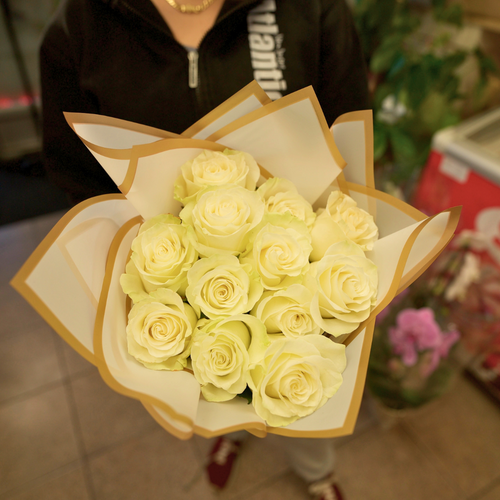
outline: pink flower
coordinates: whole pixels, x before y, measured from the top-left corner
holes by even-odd
[[[427,377],[434,372],[442,359],[447,357],[450,349],[459,339],[459,332],[455,330],[448,332],[443,332],[435,319],[433,310],[429,308],[413,309],[409,308],[401,311],[396,318],[396,326],[389,328],[388,335],[395,354],[400,355],[403,363],[407,366],[414,366],[419,359],[419,353],[424,352],[428,353],[422,367],[422,376]]]
[[[449,332],[442,334],[442,339],[440,344],[437,350],[441,358],[447,358],[449,351],[454,344],[459,340],[460,334],[458,330],[454,330]]]
[[[458,340],[460,336],[459,331],[454,330],[446,333],[442,332],[441,335],[441,341],[439,345],[432,352],[431,359],[429,363],[422,371],[422,375],[426,377],[430,376],[434,372],[438,366],[441,360],[447,357],[450,349]]]
[[[393,347],[394,352],[401,356],[402,361],[408,366],[414,366],[418,359],[418,353],[425,350],[438,348],[441,344],[441,340],[442,332],[435,320],[433,310],[429,308],[423,308],[421,309],[405,309],[398,314],[396,320],[396,327],[389,328],[389,339]]]

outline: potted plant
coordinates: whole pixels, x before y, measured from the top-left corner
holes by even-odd
[[[479,47],[479,37],[462,37],[463,14],[461,5],[454,3],[447,4],[446,0],[356,0],[353,9],[355,20],[370,73],[373,98],[374,120],[374,154],[382,189],[390,190],[392,186],[402,186],[405,197],[409,199],[414,184],[427,159],[434,133],[442,128],[457,124],[467,113],[471,114],[485,106],[484,98],[489,76],[497,70],[494,61],[485,55]]]

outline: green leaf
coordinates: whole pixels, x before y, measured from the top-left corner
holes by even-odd
[[[453,76],[440,88],[441,92],[446,96],[449,101],[453,101],[461,97],[459,90],[460,86],[460,80],[455,76]]]
[[[392,94],[395,94],[395,88],[391,85],[385,82],[381,82],[383,83],[379,84],[375,91],[374,98],[373,97],[374,105],[374,109],[377,110],[381,108],[382,103],[386,97]]]
[[[374,126],[374,161],[377,161],[382,158],[386,151],[388,146],[388,137],[386,128],[381,124],[375,121]]]
[[[395,158],[396,162],[403,161],[413,158],[417,152],[414,140],[411,136],[401,129],[397,127],[393,127],[388,130],[389,132],[390,141]]]
[[[440,127],[440,128],[444,128],[453,126],[457,124],[461,121],[460,113],[459,113],[454,109],[450,107],[451,108],[447,109],[443,115],[442,121]]]
[[[434,16],[436,20],[446,23],[452,24],[456,26],[461,27],[463,23],[463,10],[462,6],[456,3],[453,3],[448,6],[438,7],[434,9]]]
[[[450,104],[445,95],[436,91],[432,91],[425,99],[419,109],[419,117],[421,122],[429,133],[431,134],[442,128],[442,124],[447,113],[451,113],[452,111]]]
[[[414,65],[408,73],[408,103],[411,109],[417,109],[425,98],[429,91],[431,84],[431,76],[424,65]]]
[[[246,402],[249,404],[251,404],[252,403],[253,395],[251,389],[247,386],[243,392],[237,395],[240,397],[248,401]]]
[[[461,66],[464,62],[466,60],[467,54],[465,51],[458,51],[442,59],[437,69],[438,71],[436,72],[435,79],[439,81],[441,85],[445,85],[450,78],[454,78],[457,68]]]
[[[401,9],[395,13],[392,19],[392,27],[396,30],[403,34],[408,34],[414,31],[420,26],[421,22],[420,18],[417,16],[411,16],[407,9]]]
[[[482,50],[478,48],[474,53],[477,59],[481,73],[485,75],[488,73],[497,74],[500,72],[499,68],[495,62],[491,57],[486,55]]]
[[[407,61],[406,57],[402,54],[398,54],[398,55],[392,64],[387,74],[387,78],[389,79],[393,79],[397,77],[398,73],[403,72],[406,66],[407,62]]]
[[[370,63],[370,69],[375,73],[381,73],[389,70],[394,61],[399,55],[401,51],[401,45],[404,37],[400,34],[394,34],[386,37],[373,54]]]
[[[446,4],[447,0],[432,0],[432,4],[434,8],[442,8],[446,6]]]

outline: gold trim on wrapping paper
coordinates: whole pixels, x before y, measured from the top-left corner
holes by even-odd
[[[337,177],[335,180],[329,187],[332,191],[335,186],[335,184],[337,185],[339,190],[343,193],[347,195],[349,195],[349,191],[347,182],[345,176],[345,175],[342,171]]]
[[[335,120],[332,126],[344,123],[357,122],[364,122],[365,149],[365,184],[367,187],[375,189],[374,166],[374,145],[373,122],[373,114],[372,110],[361,110],[343,114]]]
[[[185,138],[160,140],[156,142],[147,144],[134,146],[131,150],[130,161],[124,180],[118,188],[125,195],[129,193],[133,185],[137,171],[138,162],[140,158],[150,156],[167,151],[177,149],[204,149],[214,151],[224,151],[226,146],[205,140]]]
[[[227,427],[213,431],[194,424],[191,420],[178,414],[166,403],[130,390],[122,386],[113,378],[102,357],[103,370],[108,373],[110,378],[106,379],[99,367],[101,374],[108,385],[118,392],[140,400],[148,412],[165,430],[181,439],[189,439],[193,433],[208,438],[239,430],[244,430],[258,437],[265,437],[268,433],[286,436],[318,438],[335,437],[352,433],[354,428],[361,401],[372,339],[376,314],[391,301],[395,295],[412,247],[418,235],[435,216],[427,218],[419,211],[399,200],[385,193],[364,186],[348,183],[349,189],[380,199],[397,208],[418,222],[423,222],[411,234],[405,244],[399,260],[395,275],[386,297],[372,313],[368,319],[354,332],[348,336],[344,343],[348,345],[366,328],[353,392],[344,424],[340,427],[334,429],[317,431],[301,431],[278,427],[271,427],[256,422]],[[459,209],[449,209],[450,214],[444,233],[435,247],[437,251],[431,252],[428,258],[423,259],[424,265],[433,260],[435,254],[441,251],[452,236],[459,216]],[[167,421],[155,410],[155,406],[163,410],[175,420],[185,423],[194,430],[185,432],[175,427]],[[107,273],[111,274],[117,251],[110,250]],[[109,291],[111,276],[109,276],[106,290]],[[97,330],[93,340],[96,342]],[[103,283],[103,294],[106,289]],[[97,345],[94,346],[97,354]],[[418,269],[419,265],[414,268]]]
[[[98,297],[95,297],[76,265],[67,248],[67,244],[76,237],[97,221],[101,221],[103,219],[91,219],[83,222],[59,237],[56,241],[59,249],[74,275],[85,293],[86,294],[95,310],[97,310],[98,304]]]
[[[158,140],[173,138],[178,138],[179,135],[159,129],[115,118],[94,114],[79,113],[63,112],[68,124],[84,144],[92,151],[108,158],[122,160],[130,160],[132,149],[118,149],[108,148],[94,144],[82,138],[76,131],[75,124],[86,124],[105,125],[158,137]]]
[[[301,438],[332,438],[352,434],[355,426],[361,403],[364,387],[372,341],[375,322],[374,317],[371,322],[366,325],[366,330],[360,355],[355,385],[345,420],[343,426],[334,429],[317,431],[302,431],[290,429],[286,427],[271,427],[257,422],[253,423],[236,425],[227,427],[213,431],[195,424],[194,433],[205,438],[211,438],[242,430],[245,430],[256,437],[263,438],[270,434]],[[188,439],[192,436],[173,427],[166,421],[162,417],[153,406],[143,402],[145,408],[160,426],[180,439]]]
[[[154,405],[166,412],[172,418],[194,429],[194,423],[190,418],[178,413],[166,403],[154,397],[135,391],[124,386],[114,378],[106,362],[102,345],[104,317],[118,251],[125,236],[135,227],[142,223],[142,217],[138,216],[124,223],[115,236],[110,246],[106,267],[104,280],[99,301],[98,309],[95,322],[94,331],[93,344],[96,364],[101,376],[108,386],[117,392],[124,395],[140,401],[144,404]],[[192,431],[182,439],[187,439],[193,435]],[[177,430],[177,432],[182,433],[182,431]]]
[[[333,137],[333,126],[344,123],[363,122],[365,149],[365,185],[370,188],[375,189],[374,171],[373,148],[374,141],[373,136],[373,129],[372,110],[362,110],[360,111],[349,112],[338,117],[330,128],[330,132]],[[348,182],[343,171],[337,177],[323,193],[318,199],[322,199],[326,192],[338,189],[346,195],[350,195]],[[376,206],[369,197],[368,202],[370,214],[375,216],[376,212]]]
[[[205,438],[210,438],[229,433],[244,430],[257,437],[264,438],[267,434],[265,424],[256,424],[259,428],[249,428],[244,424],[226,427],[222,432],[214,432],[197,425],[194,426],[194,434],[198,435]],[[164,419],[154,406],[148,403],[142,402],[143,406],[158,424],[170,433],[179,438],[185,440],[191,438],[193,433],[185,433],[176,428]]]
[[[207,140],[216,142],[221,141],[229,134],[257,120],[289,106],[305,100],[310,100],[317,117],[326,143],[334,160],[341,171],[345,166],[345,162],[340,153],[336,145],[332,134],[329,128],[318,100],[312,87],[310,86],[283,97],[266,105],[261,108],[247,114],[222,128],[208,137]]]
[[[142,404],[147,411],[158,424],[165,430],[170,434],[182,440],[187,440],[191,438],[194,432],[184,432],[167,422],[156,409],[155,406],[147,402],[140,400]]]
[[[440,214],[429,217],[418,225],[408,238],[400,255],[392,281],[388,291],[384,298],[372,311],[368,319],[361,323],[358,328],[349,335],[347,339],[343,342],[346,346],[350,344],[362,330],[368,322],[372,321],[383,309],[389,305],[393,298],[414,282],[431,264],[444,249],[451,239],[452,239],[460,217],[461,207],[456,207],[440,212],[449,214],[446,226],[441,237],[432,250],[425,255],[413,268],[404,275],[403,274],[409,255],[418,236],[428,223]]]
[[[116,259],[121,243],[126,235],[134,226],[143,220],[139,216],[123,225],[117,233],[110,247],[97,315],[94,332],[94,348],[96,364],[103,379],[112,389],[121,394],[139,400],[155,420],[167,431],[180,439],[187,440],[195,434],[208,438],[240,430],[244,430],[258,437],[264,437],[269,433],[299,437],[334,437],[351,433],[354,428],[361,400],[364,384],[364,376],[358,380],[361,367],[361,373],[367,365],[373,333],[373,325],[367,324],[355,383],[355,387],[351,400],[344,425],[335,429],[319,431],[302,431],[271,427],[263,423],[256,422],[231,426],[212,431],[195,424],[188,417],[179,414],[165,402],[128,388],[119,383],[112,375],[105,361],[102,345],[103,324],[105,311]],[[155,407],[160,408],[175,420],[192,427],[192,431],[185,432],[177,428],[163,418],[160,413],[156,411]]]
[[[232,110],[251,96],[255,96],[262,106],[269,104],[272,100],[269,97],[255,80],[242,89],[199,120],[183,132],[181,135],[190,138],[199,133]]]
[[[347,185],[348,189],[382,201],[392,206],[405,214],[417,222],[425,220],[427,216],[416,208],[393,196],[373,188],[355,183],[348,182]]]
[[[343,426],[334,429],[317,431],[298,431],[290,429],[286,427],[267,427],[268,432],[274,434],[291,437],[318,438],[332,438],[352,434],[354,430],[361,403],[365,382],[372,342],[375,323],[375,317],[365,325],[366,329],[360,356],[354,389],[351,400]]]
[[[327,187],[323,192],[315,201],[312,205],[313,209],[315,212],[319,209],[323,209],[330,194],[334,191],[338,190],[347,195],[349,195],[349,191],[347,187],[347,182],[344,173],[340,171],[340,173]]]
[[[68,344],[88,361],[96,366],[96,360],[94,354],[88,349],[70,332],[26,282],[33,271],[67,226],[77,215],[90,206],[108,200],[127,200],[122,194],[109,194],[99,196],[86,200],[68,211],[54,226],[51,230],[12,279],[10,284],[36,311]]]
[[[450,212],[450,216],[448,221],[447,226],[440,239],[432,251],[428,253],[425,259],[421,262],[422,266],[416,265],[402,277],[402,281],[399,285],[396,296],[409,286],[425,272],[429,267],[433,263],[446,247],[454,236],[454,232],[458,224],[462,208],[461,206],[456,206],[440,213]]]
[[[273,177],[273,175],[267,170],[259,164],[258,164],[260,171],[261,176],[266,180],[267,180]]]
[[[108,385],[118,392],[140,400],[156,421],[169,432],[182,439],[188,439],[194,433],[206,437],[212,437],[237,430],[244,429],[259,437],[263,437],[268,433],[300,437],[334,437],[350,433],[354,427],[363,389],[364,379],[358,380],[359,374],[365,359],[367,364],[371,343],[375,313],[382,309],[382,305],[372,312],[370,318],[344,342],[347,346],[362,329],[363,325],[367,328],[363,345],[355,383],[355,388],[348,411],[348,416],[343,426],[335,429],[319,431],[299,431],[282,428],[267,427],[257,422],[228,427],[221,430],[213,431],[194,425],[190,419],[178,414],[165,403],[140,393],[129,390],[117,382],[112,376],[104,360],[102,349],[102,322],[104,317],[105,303],[99,302],[99,315],[96,319],[96,327],[94,342],[95,356],[82,346],[49,310],[43,311],[46,307],[43,303],[25,283],[16,281],[23,279],[23,271],[28,276],[68,223],[78,213],[88,206],[109,199],[125,199],[121,194],[103,196],[88,200],[66,214],[57,224],[15,277],[11,283],[55,330],[78,352],[98,367],[101,374]],[[422,213],[398,199],[381,192],[363,186],[350,183],[349,188],[382,200],[399,209],[417,221],[425,217]],[[108,255],[105,279],[100,297],[107,297],[118,247],[125,234],[126,226],[142,223],[142,217],[137,217],[124,225],[114,239]],[[439,250],[423,260],[429,264],[451,238],[458,219],[460,208],[450,209],[450,217],[442,237],[435,247]],[[413,231],[402,252],[398,269],[404,270],[404,266],[417,235],[433,217],[429,217]],[[154,411],[154,405],[162,409],[174,419],[184,423],[192,428],[193,432],[184,432],[172,426]],[[397,279],[393,279],[393,283],[387,296],[390,303],[392,293],[399,284]],[[98,322],[101,327],[98,345],[96,345]],[[419,265],[407,274],[414,273],[415,280]],[[115,244],[116,249],[111,251]],[[34,297],[30,298],[30,292]]]

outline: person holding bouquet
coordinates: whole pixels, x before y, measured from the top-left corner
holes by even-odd
[[[45,33],[40,52],[45,166],[50,177],[65,190],[73,203],[101,194],[118,191],[115,185],[65,121],[63,112],[95,113],[144,124],[172,132],[180,133],[250,82],[255,79],[273,100],[312,84],[330,126],[344,112],[370,108],[365,65],[350,12],[344,0],[173,0],[63,0]],[[311,495],[318,499],[343,499],[334,479],[334,453],[330,440],[286,438],[283,442],[295,472],[310,484]],[[246,432],[220,437],[209,455],[207,470],[212,485],[221,488],[225,487]]]

